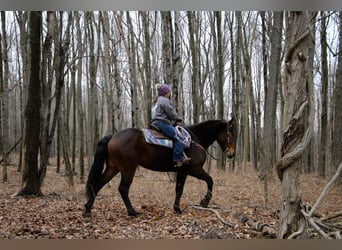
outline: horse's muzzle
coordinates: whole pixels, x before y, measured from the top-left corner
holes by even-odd
[[[233,158],[235,154],[235,151],[232,152],[232,149],[231,151],[228,147],[225,151],[225,153],[227,156],[227,158]]]

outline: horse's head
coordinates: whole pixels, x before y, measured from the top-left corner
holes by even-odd
[[[229,158],[230,158],[234,157],[236,148],[236,139],[235,124],[235,120],[233,116],[232,119],[227,123],[226,121],[225,129],[223,129],[221,133],[218,136],[217,141],[224,152],[227,156]]]

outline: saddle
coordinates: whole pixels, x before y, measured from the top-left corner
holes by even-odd
[[[144,135],[146,143],[172,148],[173,146],[173,141],[162,133],[159,129],[159,128],[151,124],[151,128],[147,129],[148,128],[143,128],[141,129]],[[178,139],[183,143],[185,148],[189,148],[190,146],[191,141],[191,137],[188,131],[182,127],[180,126],[175,126],[176,130]]]

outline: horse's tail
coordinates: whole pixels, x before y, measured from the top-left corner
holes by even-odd
[[[94,194],[93,187],[99,185],[100,179],[101,176],[104,168],[104,164],[108,155],[108,152],[107,145],[112,137],[112,135],[108,135],[108,136],[103,137],[98,143],[96,147],[96,153],[95,151],[94,161],[92,165],[89,173],[87,182],[86,187],[86,194],[87,198],[91,198],[97,194]]]

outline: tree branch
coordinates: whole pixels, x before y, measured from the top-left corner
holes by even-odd
[[[308,30],[307,30],[303,33],[301,37],[298,38],[288,50],[288,52],[286,54],[285,59],[285,63],[288,64],[288,62],[289,62],[292,55],[295,49],[302,41],[306,39],[307,36],[309,36],[310,32],[309,28]]]
[[[204,210],[213,212],[223,224],[233,228],[235,227],[235,225],[231,223],[224,220],[217,211],[211,208],[206,208],[194,205],[192,205],[192,208],[200,210]]]
[[[312,127],[311,129],[311,125],[307,130],[301,143],[299,144],[298,144],[296,148],[290,152],[286,154],[280,159],[276,165],[276,166],[278,177],[281,181],[282,179],[282,174],[284,170],[288,167],[295,161],[301,157],[304,150],[307,146],[309,143],[311,139]]]
[[[309,214],[310,218],[314,212],[317,208],[324,197],[330,189],[333,183],[334,183],[341,173],[342,169],[342,162],[341,162],[335,174],[328,183],[323,189],[320,195],[316,201],[315,203],[310,210]]]
[[[341,162],[335,174],[323,189],[320,195],[317,199],[315,203],[311,208],[309,212],[306,212],[303,207],[303,205],[300,211],[303,216],[314,229],[322,236],[326,239],[331,239],[330,235],[326,233],[322,230],[318,224],[322,223],[323,224],[322,220],[315,222],[312,216],[319,205],[330,189],[333,183],[334,183],[341,173],[342,169],[342,162]],[[291,239],[303,233],[304,229],[304,223],[301,223],[300,227],[298,231],[291,234],[288,238]],[[337,239],[341,236],[339,231],[337,231],[333,234]],[[339,212],[335,214],[334,213],[333,217],[338,217],[341,213],[342,212]]]
[[[20,142],[22,139],[22,137],[20,137],[13,147],[7,152],[4,154],[4,156],[0,161],[1,164],[3,160],[7,158],[9,154],[13,151]]]

